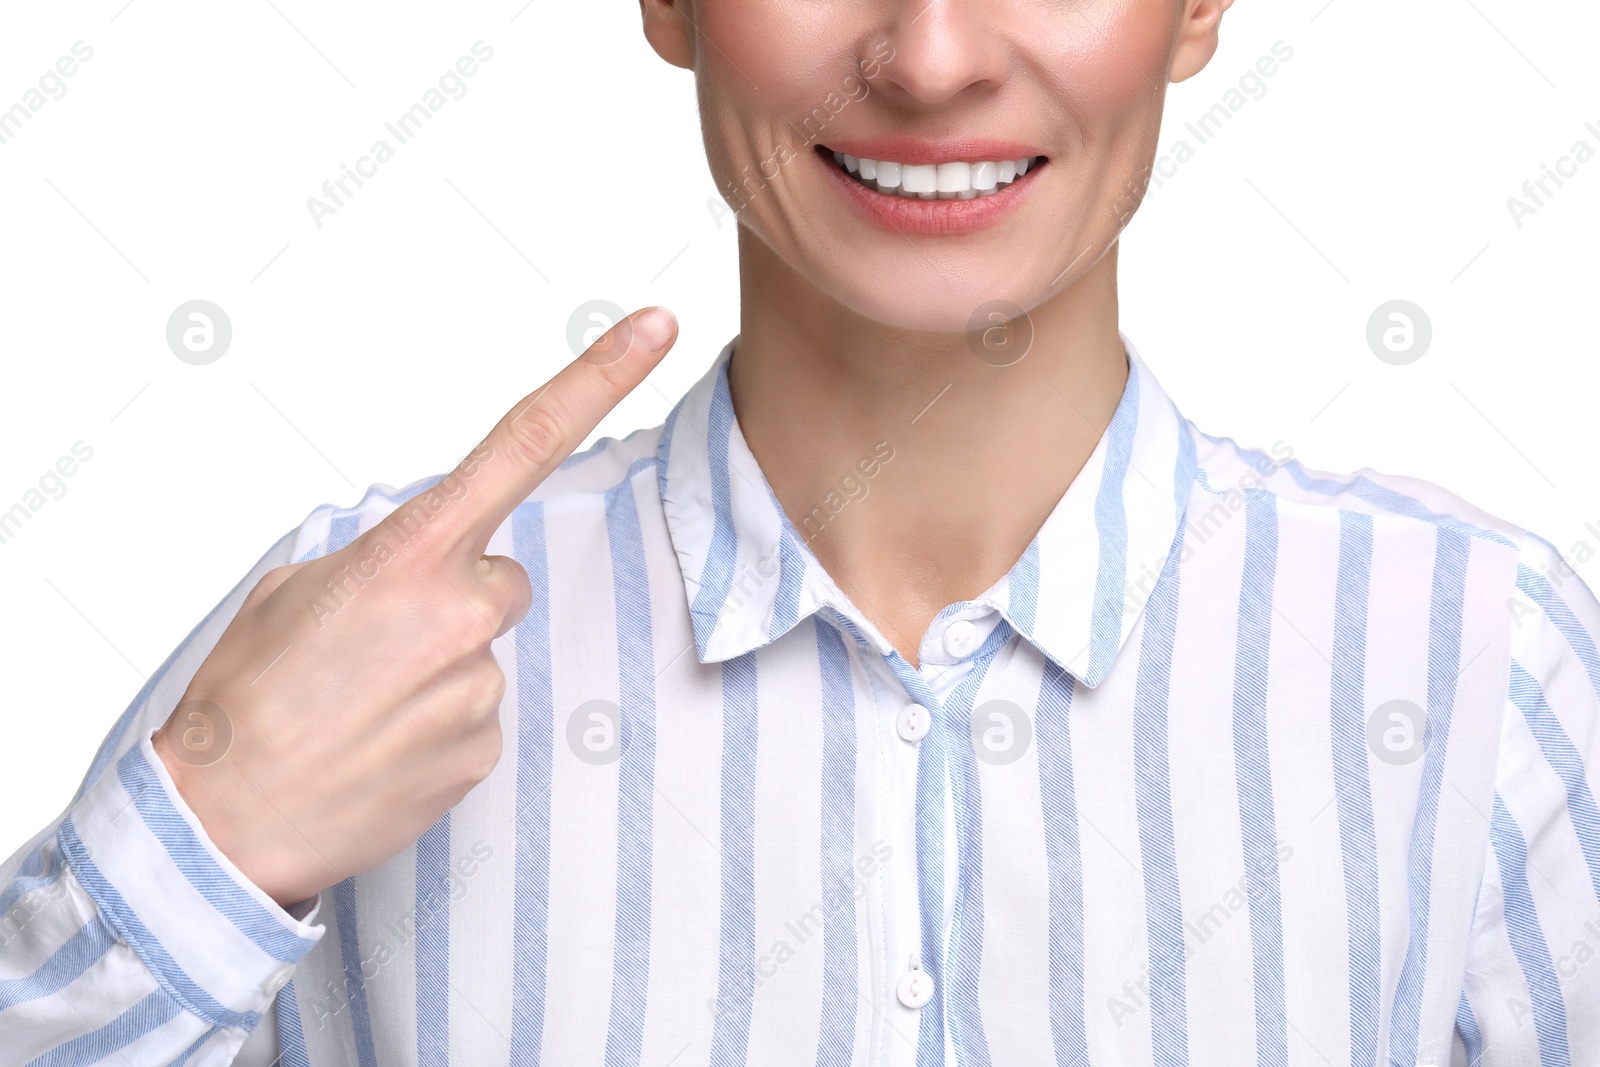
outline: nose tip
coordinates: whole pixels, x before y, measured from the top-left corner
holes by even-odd
[[[995,85],[1003,78],[1006,67],[1004,43],[979,7],[961,0],[913,0],[903,5],[885,34],[894,51],[893,59],[884,63],[885,84],[905,99],[927,104],[941,104],[976,86]]]

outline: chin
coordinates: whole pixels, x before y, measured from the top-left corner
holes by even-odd
[[[856,259],[849,270],[839,270],[840,258],[825,252],[805,258],[822,258],[823,268],[809,271],[812,284],[826,298],[873,322],[901,331],[944,334],[977,332],[1030,311],[1073,280],[1079,269],[1089,266],[1089,255],[1052,287],[1064,264],[1043,261],[1031,266],[1020,263],[1015,255],[956,257],[945,255],[935,262],[936,249],[920,254],[907,246],[903,254],[894,253],[885,268]]]

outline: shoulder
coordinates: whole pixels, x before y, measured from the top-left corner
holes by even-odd
[[[1308,466],[1281,440],[1266,448],[1251,447],[1192,428],[1197,471],[1189,502],[1188,522],[1198,535],[1205,536],[1240,509],[1251,494],[1265,494],[1273,501],[1279,539],[1287,546],[1294,539],[1329,549],[1350,539],[1384,555],[1388,575],[1404,574],[1408,559],[1432,573],[1441,560],[1449,561],[1451,581],[1460,583],[1465,609],[1498,612],[1508,619],[1514,655],[1531,641],[1555,641],[1584,648],[1592,635],[1600,639],[1600,606],[1577,569],[1596,557],[1600,531],[1591,526],[1563,552],[1549,538],[1480,507],[1456,491],[1428,480],[1366,467],[1351,472],[1332,472]]]
[[[537,508],[545,513],[605,509],[607,494],[647,472],[650,486],[655,486],[654,469],[662,425],[634,430],[622,438],[604,437],[569,457],[539,485],[518,510]],[[384,482],[371,483],[357,502],[347,505],[324,503],[313,508],[293,533],[292,560],[299,563],[340,549],[362,531],[370,528],[406,502],[436,486],[449,472],[444,470],[396,488]]]
[[[1197,474],[1191,504],[1204,510],[1208,497],[1225,497],[1231,493],[1265,492],[1273,497],[1282,522],[1315,522],[1321,519],[1338,520],[1341,513],[1363,516],[1390,532],[1412,532],[1430,539],[1447,532],[1470,540],[1506,562],[1543,572],[1563,565],[1561,553],[1545,537],[1485,510],[1456,491],[1426,479],[1364,467],[1350,472],[1335,472],[1308,466],[1282,439],[1265,448],[1243,445],[1229,437],[1212,436],[1190,425],[1196,449]],[[1581,546],[1586,559],[1594,553],[1586,546]]]
[[[1485,658],[1510,669],[1514,691],[1519,678],[1562,687],[1568,707],[1582,707],[1588,719],[1600,712],[1600,603],[1577,569],[1596,557],[1600,531],[1591,525],[1563,553],[1550,539],[1480,507],[1453,490],[1427,480],[1368,468],[1334,473],[1305,465],[1281,440],[1268,448],[1248,447],[1192,428],[1197,471],[1187,514],[1192,536],[1205,539],[1254,493],[1271,498],[1283,560],[1296,567],[1342,566],[1347,551],[1364,558],[1353,572],[1369,577],[1372,609],[1384,612],[1388,623],[1431,628],[1450,618],[1505,655]]]

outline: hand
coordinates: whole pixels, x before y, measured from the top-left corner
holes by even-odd
[[[663,310],[653,335],[642,311],[619,322],[581,356],[505,415],[474,450],[433,489],[416,495],[344,548],[314,560],[274,568],[254,587],[152,742],[177,787],[220,851],[275,901],[287,907],[389,859],[412,843],[492,771],[502,754],[498,709],[507,684],[489,644],[522,620],[532,603],[527,573],[508,556],[484,556],[491,535],[663,356],[677,338],[675,318]]]

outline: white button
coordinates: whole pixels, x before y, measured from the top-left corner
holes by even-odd
[[[971,620],[961,619],[953,622],[946,629],[943,636],[943,646],[946,653],[957,659],[963,658],[972,652],[978,641],[978,628]]]
[[[931,723],[931,717],[927,709],[919,703],[912,703],[905,706],[900,713],[897,720],[897,730],[900,737],[908,742],[917,742],[928,733]]]
[[[897,986],[897,996],[903,1005],[912,1009],[919,1009],[931,999],[934,989],[934,982],[927,973],[919,969],[912,969],[902,976]]]

